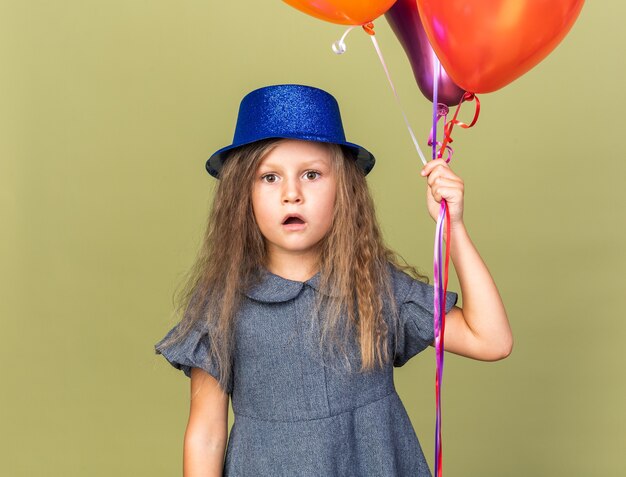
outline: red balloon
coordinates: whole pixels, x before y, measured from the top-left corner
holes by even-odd
[[[416,82],[421,92],[429,101],[433,102],[434,65],[437,58],[428,40],[421,21],[415,0],[397,0],[385,16],[393,31],[403,47],[411,65]],[[450,78],[442,66],[438,81],[438,102],[451,106],[458,105],[465,91],[459,88]]]
[[[456,84],[472,93],[488,93],[501,88],[524,74],[546,57],[560,42],[571,28],[583,6],[584,0],[416,0],[426,33],[443,66]]]

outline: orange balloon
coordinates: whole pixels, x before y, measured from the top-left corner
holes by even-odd
[[[561,41],[573,25],[583,5],[583,0],[416,0],[426,33],[444,68],[455,83],[467,91],[474,93],[486,93],[498,90],[527,72],[547,56]]]
[[[372,21],[389,10],[396,0],[282,0],[286,3],[297,9],[314,17],[334,23],[352,25],[362,25]]]

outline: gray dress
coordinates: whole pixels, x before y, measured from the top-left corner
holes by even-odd
[[[228,441],[223,475],[231,477],[316,477],[323,476],[334,477],[431,477],[430,471],[407,413],[394,387],[393,368],[401,366],[433,342],[433,287],[391,267],[394,291],[401,315],[394,361],[381,370],[363,373],[324,366],[314,344],[320,329],[306,312],[312,308],[318,288],[319,274],[304,282],[288,280],[264,270],[263,282],[247,291],[236,325],[236,346],[233,367],[227,390],[231,397],[235,418]],[[157,343],[154,349],[188,377],[192,367],[200,367],[217,378],[217,369],[207,358],[208,337],[204,328],[197,328],[179,344],[166,348]],[[457,302],[457,293],[447,292],[446,312]]]

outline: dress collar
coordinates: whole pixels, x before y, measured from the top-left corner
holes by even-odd
[[[282,277],[272,273],[262,267],[259,281],[245,292],[246,296],[257,301],[269,303],[285,302],[295,298],[299,295],[304,286],[307,285],[319,291],[320,272],[318,272],[312,277],[304,282],[291,280]]]

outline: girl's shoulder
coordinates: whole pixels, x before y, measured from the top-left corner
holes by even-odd
[[[408,295],[412,288],[417,287],[419,288],[428,286],[427,282],[417,278],[408,273],[400,267],[392,262],[388,262],[388,269],[394,296],[398,302],[402,302],[404,298]]]
[[[404,309],[413,310],[417,307],[426,312],[427,316],[432,316],[434,309],[435,290],[433,285],[428,282],[428,277],[421,275],[418,271],[419,278],[415,277],[390,262],[389,266],[394,296],[397,305]],[[445,297],[445,304],[446,314],[458,302],[458,294],[453,291],[447,290]],[[414,268],[412,272],[418,272]]]

